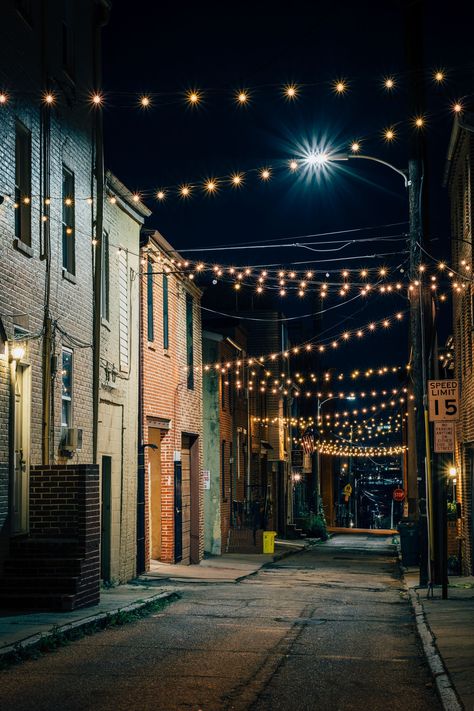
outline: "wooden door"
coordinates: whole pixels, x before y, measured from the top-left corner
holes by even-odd
[[[12,494],[11,515],[12,524],[10,532],[14,535],[24,534],[28,532],[29,481],[30,451],[29,439],[30,407],[30,389],[29,380],[30,372],[29,367],[18,364],[15,369],[14,382],[14,464]]]
[[[191,475],[191,444],[189,436],[183,435],[182,440],[181,460],[182,472],[182,559],[183,563],[190,563],[190,523]]]
[[[157,560],[161,560],[162,544],[162,504],[161,481],[161,431],[157,428],[148,428],[148,442],[151,446],[148,447],[149,474],[150,480],[150,548],[151,558]]]

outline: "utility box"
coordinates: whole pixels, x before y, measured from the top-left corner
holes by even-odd
[[[419,532],[418,523],[414,521],[404,520],[399,522],[398,526],[398,530],[400,534],[400,543],[402,559],[402,564],[406,567],[419,566],[419,557],[420,553],[419,548]]]
[[[274,552],[275,538],[277,534],[275,531],[263,531],[263,554],[273,554]]]

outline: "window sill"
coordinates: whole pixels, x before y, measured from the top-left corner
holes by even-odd
[[[164,349],[163,351],[163,355],[168,358],[171,358],[171,355],[168,349]]]
[[[103,317],[101,317],[101,325],[106,328],[110,333],[111,330],[111,326],[109,320]]]
[[[22,253],[27,257],[32,258],[34,254],[32,247],[28,245],[20,239],[16,238],[13,241],[13,245],[16,250]]]
[[[77,283],[76,276],[73,274],[69,272],[64,268],[62,270],[62,275],[63,279],[64,279],[72,283],[72,284],[76,284]]]
[[[148,349],[154,351],[156,351],[156,347],[154,346],[153,342],[148,342],[147,345]]]

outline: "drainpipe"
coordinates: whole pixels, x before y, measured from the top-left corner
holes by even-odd
[[[102,246],[105,187],[104,153],[103,140],[103,122],[101,109],[97,107],[94,123],[95,151],[96,157],[95,174],[97,187],[96,192],[96,219],[95,232],[96,246],[93,285],[93,413],[93,462],[97,464],[99,404],[101,313]],[[101,82],[101,35],[102,27],[106,25],[109,19],[110,7],[108,0],[97,2],[94,47],[94,88],[98,92]]]

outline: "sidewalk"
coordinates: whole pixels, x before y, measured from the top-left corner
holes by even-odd
[[[434,598],[427,598],[427,589],[419,587],[419,569],[410,568],[405,571],[404,576],[416,614],[418,629],[431,667],[436,679],[442,700],[444,701],[442,690],[446,688],[446,682],[451,682],[466,711],[474,711],[474,577],[449,576],[448,600],[441,600],[441,587],[434,587]],[[444,670],[441,665],[431,662],[430,657],[434,657],[437,650],[450,680],[443,677]],[[444,707],[454,709],[455,699],[451,698],[451,704]],[[428,630],[423,630],[423,623]]]
[[[0,611],[0,662],[18,652],[39,647],[51,638],[101,624],[124,613],[131,613],[139,611],[160,601],[174,597],[179,588],[175,585],[166,585],[165,581],[172,583],[209,582],[227,582],[234,583],[243,578],[256,572],[266,564],[308,547],[309,543],[301,541],[277,541],[274,555],[250,555],[228,554],[222,556],[207,558],[197,566],[167,565],[153,562],[151,571],[134,582],[102,590],[99,605],[68,612],[48,612],[34,611],[17,613],[13,611]]]
[[[152,561],[150,571],[140,577],[140,580],[149,583],[166,581],[184,583],[234,583],[256,572],[266,564],[279,560],[287,555],[308,548],[309,542],[305,541],[285,541],[277,539],[275,543],[275,554],[249,554],[227,553],[220,556],[207,556],[197,565],[165,564],[157,561]]]

